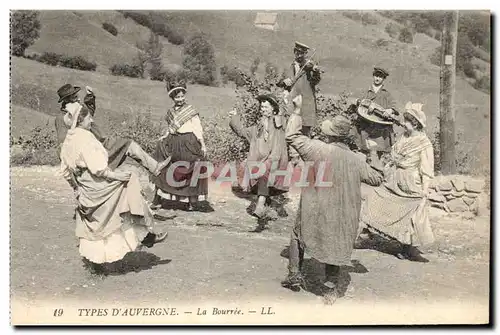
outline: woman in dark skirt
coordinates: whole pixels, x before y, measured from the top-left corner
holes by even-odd
[[[167,83],[168,96],[173,100],[174,106],[168,110],[165,118],[166,124],[166,131],[158,143],[154,157],[161,160],[171,157],[170,163],[158,176],[153,178],[156,188],[152,209],[161,209],[161,199],[188,203],[190,210],[195,210],[199,201],[206,201],[208,193],[208,178],[200,178],[192,185],[191,180],[196,167],[196,163],[205,160],[206,150],[200,118],[194,107],[186,103],[185,95],[188,89],[183,81],[178,83]],[[173,168],[173,180],[177,183],[181,182],[185,185],[179,187],[168,181],[168,170]],[[186,162],[180,166],[172,167],[176,162]],[[206,173],[206,168],[201,168],[200,173]]]

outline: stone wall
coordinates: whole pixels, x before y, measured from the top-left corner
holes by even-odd
[[[484,209],[487,205],[484,200],[490,196],[485,193],[485,180],[461,175],[455,175],[451,176],[437,176],[432,182],[430,186],[430,191],[429,200],[432,207],[439,208],[448,212],[471,212],[475,214]]]

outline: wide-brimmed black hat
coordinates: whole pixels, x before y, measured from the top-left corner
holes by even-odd
[[[389,75],[388,71],[380,67],[374,67],[373,74],[376,75],[374,74],[379,74],[383,76],[384,78],[389,76]]]
[[[59,98],[58,103],[59,103],[65,99],[65,98],[74,94],[80,91],[82,89],[81,88],[77,86],[73,86],[70,84],[65,84],[58,89],[57,93],[59,96]]]
[[[257,99],[260,102],[267,101],[273,106],[275,110],[279,111],[280,108],[279,105],[277,98],[272,94],[262,94],[258,96]]]

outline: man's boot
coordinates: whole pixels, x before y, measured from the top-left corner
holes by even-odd
[[[281,282],[282,287],[288,288],[295,292],[301,291],[300,290],[301,286],[303,288],[305,287],[305,283],[302,274],[299,272],[289,272],[288,276],[282,281]]]

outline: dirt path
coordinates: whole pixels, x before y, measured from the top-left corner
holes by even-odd
[[[310,292],[295,293],[280,287],[280,282],[287,273],[287,261],[279,253],[287,246],[297,198],[293,193],[287,207],[288,217],[272,222],[270,228],[260,233],[251,232],[256,226],[255,220],[245,212],[250,200],[237,198],[223,189],[211,188],[211,201],[215,211],[208,213],[189,213],[178,211],[175,220],[159,221],[158,228],[170,231],[167,242],[128,257],[119,274],[113,274],[103,278],[90,275],[83,266],[78,254],[72,218],[72,193],[65,181],[57,177],[55,167],[11,168],[11,289],[13,301],[26,306],[59,301],[91,301],[96,304],[158,303],[223,301],[232,304],[264,300],[279,304],[306,304],[320,306],[324,303],[320,297]],[[489,288],[489,217],[477,217],[471,220],[450,216],[432,217],[440,251],[428,255],[430,262],[425,264],[399,260],[393,256],[372,250],[354,250],[352,267],[347,268],[350,281],[345,297],[335,302],[337,308],[351,304],[397,304],[405,305],[441,303],[460,307],[466,317],[469,310],[479,313],[487,320]],[[305,264],[311,273],[321,273],[321,266],[310,259]],[[448,312],[440,308],[444,314],[437,320],[445,320]],[[429,318],[438,318],[435,313]]]

